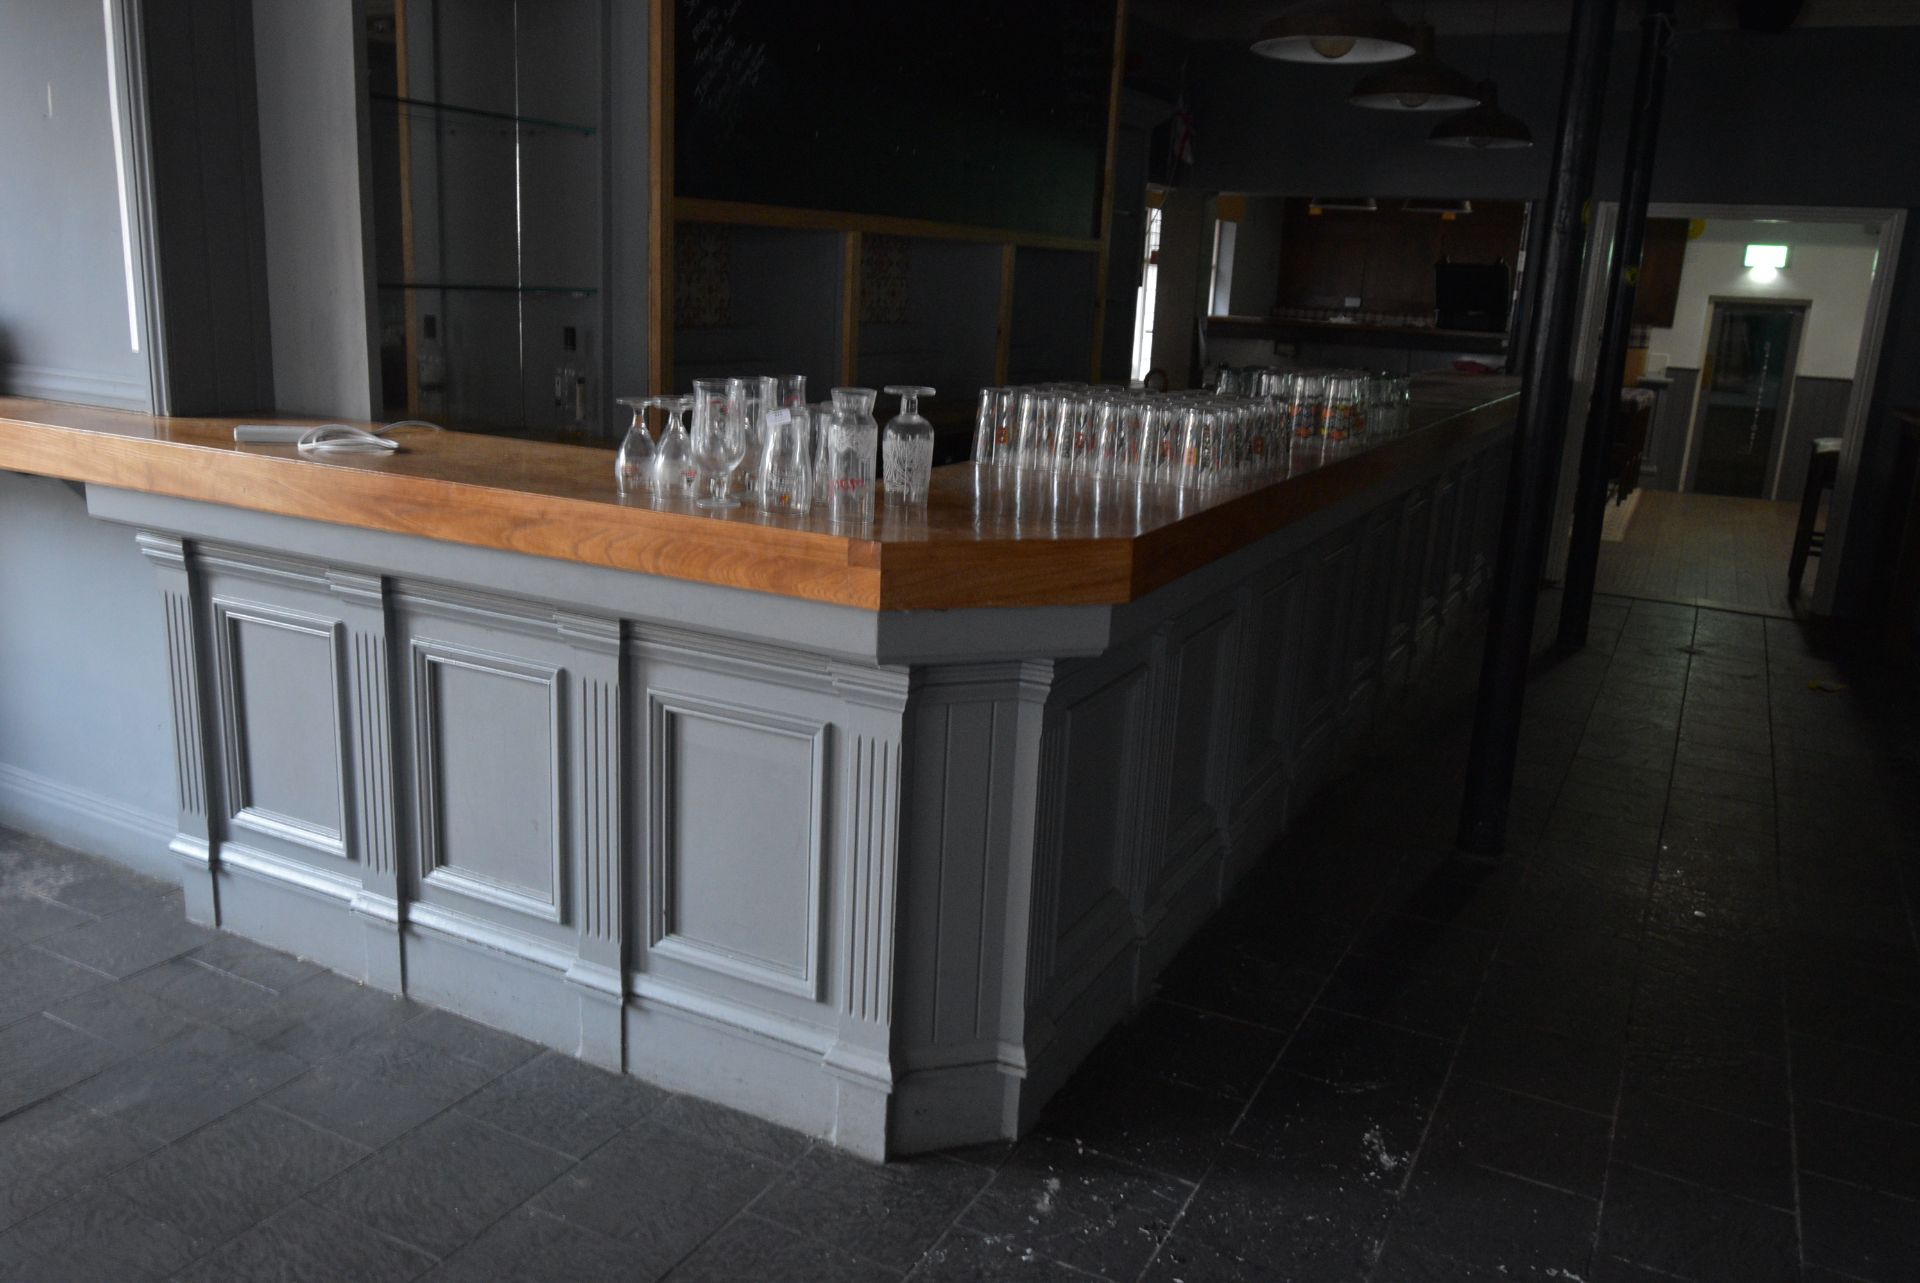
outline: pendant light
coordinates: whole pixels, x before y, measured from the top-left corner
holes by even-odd
[[[1464,149],[1485,150],[1526,148],[1533,146],[1533,136],[1525,122],[1505,112],[1499,107],[1496,88],[1491,78],[1494,50],[1497,40],[1500,7],[1497,0],[1493,6],[1492,24],[1488,35],[1487,78],[1476,89],[1481,104],[1441,121],[1429,135],[1429,141],[1437,145]]]
[[[1434,28],[1421,22],[1412,28],[1416,51],[1413,56],[1370,73],[1357,83],[1347,101],[1355,106],[1396,111],[1458,111],[1480,105],[1478,90],[1471,78],[1439,60],[1433,53]]]
[[[1526,123],[1499,108],[1494,82],[1484,81],[1476,89],[1482,104],[1441,121],[1430,134],[1429,140],[1436,145],[1467,149],[1516,149],[1533,146],[1533,137]]]
[[[1259,38],[1252,44],[1253,53],[1284,61],[1347,65],[1387,62],[1408,58],[1415,52],[1412,32],[1378,0],[1302,0],[1262,26]]]

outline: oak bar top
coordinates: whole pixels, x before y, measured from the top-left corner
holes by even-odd
[[[1197,499],[1168,488],[1105,484],[961,464],[934,470],[929,505],[919,514],[892,508],[882,498],[875,523],[851,530],[834,526],[822,512],[790,517],[762,514],[749,503],[719,515],[617,494],[610,450],[455,432],[400,431],[398,454],[301,456],[293,445],[236,445],[234,424],[300,420],[168,418],[22,398],[0,398],[0,469],[875,610],[1126,603],[1237,549],[1511,421],[1517,379],[1445,374],[1415,378],[1411,434],[1368,452],[1277,481]]]

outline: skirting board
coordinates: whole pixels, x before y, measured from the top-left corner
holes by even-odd
[[[173,817],[148,813],[108,797],[0,762],[0,823],[87,853],[107,857],[140,873],[174,884],[179,880],[179,860],[168,848],[176,832]]]

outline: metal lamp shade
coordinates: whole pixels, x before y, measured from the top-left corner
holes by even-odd
[[[1482,104],[1477,85],[1467,76],[1442,62],[1433,54],[1433,27],[1424,24],[1413,27],[1416,51],[1413,56],[1368,74],[1356,84],[1348,100],[1354,106],[1396,111],[1460,111]]]
[[[1264,24],[1252,48],[1253,53],[1283,61],[1347,65],[1388,62],[1410,57],[1415,51],[1412,31],[1376,0],[1306,0]]]
[[[1500,109],[1492,82],[1483,82],[1479,88],[1482,104],[1441,121],[1430,134],[1430,141],[1436,145],[1477,150],[1526,148],[1533,145],[1533,137],[1526,123]]]

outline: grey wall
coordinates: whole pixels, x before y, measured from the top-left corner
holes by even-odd
[[[1803,376],[1795,380],[1785,448],[1779,467],[1779,478],[1773,497],[1785,501],[1798,501],[1803,490],[1811,442],[1816,438],[1842,435],[1853,386],[1852,380]]]
[[[934,385],[942,401],[968,399],[980,388],[994,383],[1001,252],[997,245],[907,239],[907,319],[894,324],[861,319],[858,383],[878,389],[888,384]],[[883,420],[892,414],[892,398],[884,398],[880,412]]]
[[[363,115],[362,6],[358,3],[311,4],[305,0],[254,0],[253,17],[258,84],[261,170],[276,409],[288,414],[371,419],[377,401],[371,256],[367,252],[372,209],[360,199],[366,183],[366,135]]]
[[[171,878],[175,867],[166,849],[174,828],[173,749],[163,625],[152,573],[125,530],[91,519],[79,489],[51,479],[0,473],[0,600],[10,604],[0,611],[0,694],[0,821],[93,849]]]
[[[1670,366],[1666,372],[1673,382],[1660,391],[1651,428],[1642,479],[1642,488],[1672,491],[1679,490],[1688,425],[1698,384],[1699,369]]]
[[[66,0],[8,0],[0,9],[0,205],[0,392],[145,410],[150,402],[144,337],[136,349],[130,324],[109,84],[107,34],[100,5]]]

